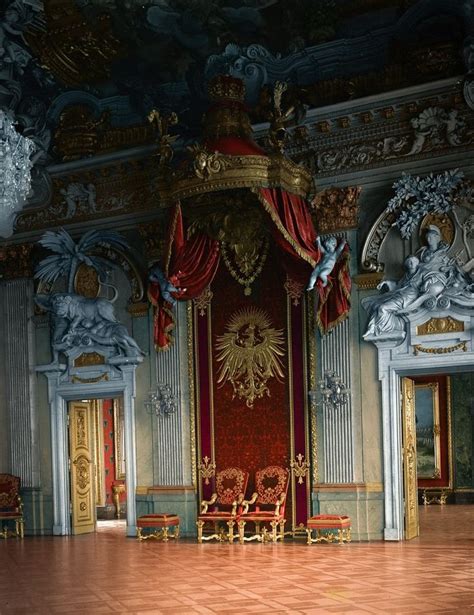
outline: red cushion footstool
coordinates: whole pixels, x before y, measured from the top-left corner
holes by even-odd
[[[150,538],[160,539],[166,542],[170,538],[179,539],[179,517],[175,514],[147,514],[138,517],[136,524],[137,524],[137,537],[139,541],[146,540]],[[142,529],[147,529],[151,531],[146,533],[142,533]],[[170,533],[169,528],[174,528],[174,531]]]
[[[307,544],[323,542],[333,542],[338,541],[340,544],[351,541],[351,522],[350,517],[346,516],[330,515],[316,515],[307,520]],[[316,529],[316,538],[312,539],[312,531]]]

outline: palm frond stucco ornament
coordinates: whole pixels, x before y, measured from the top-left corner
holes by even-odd
[[[282,358],[285,354],[284,345],[283,330],[272,328],[270,318],[263,310],[255,308],[245,308],[234,313],[227,324],[227,330],[224,334],[217,337],[216,349],[217,353],[216,360],[221,363],[218,376],[218,385],[224,386],[229,381],[233,388],[233,398],[238,397],[245,400],[247,406],[252,409],[255,400],[266,395],[271,396],[267,383],[269,379],[275,378],[279,381],[284,376]]]

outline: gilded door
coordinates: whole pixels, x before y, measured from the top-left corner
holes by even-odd
[[[402,378],[402,419],[403,441],[404,496],[405,530],[405,539],[409,540],[419,536],[418,502],[417,477],[416,436],[415,403],[415,382],[409,378]]]
[[[69,441],[70,463],[71,507],[72,534],[78,534],[94,532],[96,527],[94,467],[93,462],[93,431],[92,410],[90,402],[71,402],[69,409]]]

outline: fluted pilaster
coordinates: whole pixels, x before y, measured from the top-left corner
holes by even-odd
[[[189,450],[189,406],[188,379],[186,306],[184,302],[177,305],[176,326],[173,332],[175,341],[169,350],[155,354],[156,360],[156,383],[164,383],[170,385],[172,391],[178,400],[178,408],[175,413],[165,416],[153,416],[154,442],[154,484],[163,486],[186,485],[191,484]]]
[[[33,311],[33,284],[31,280],[21,279],[4,282],[3,287],[4,293],[5,361],[5,383],[7,406],[10,419],[10,446],[11,472],[21,477],[23,487],[40,487],[38,432],[35,402],[34,345],[34,333],[32,321]]]
[[[322,404],[324,460],[324,483],[353,483],[354,477],[352,407],[352,398],[349,394],[347,404],[339,408],[335,409]],[[349,319],[344,319],[332,332],[321,339],[321,366],[320,378],[324,379],[324,373],[329,370],[335,372],[342,380],[346,387],[350,388],[352,375],[351,371],[350,348],[350,324]]]

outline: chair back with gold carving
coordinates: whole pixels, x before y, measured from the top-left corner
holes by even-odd
[[[0,476],[0,511],[19,511],[21,505],[21,501],[19,496],[20,490],[20,478],[10,474],[2,473]]]
[[[216,506],[220,508],[225,507],[231,507],[235,501],[240,502],[244,497],[248,482],[249,474],[237,467],[228,467],[216,473],[215,484],[215,490],[217,495]]]
[[[280,512],[283,517],[284,511],[286,496],[288,490],[290,473],[288,469],[278,466],[268,466],[257,471],[255,477],[255,489],[257,496],[255,503],[257,509],[267,509],[274,508],[277,503],[281,501]]]

